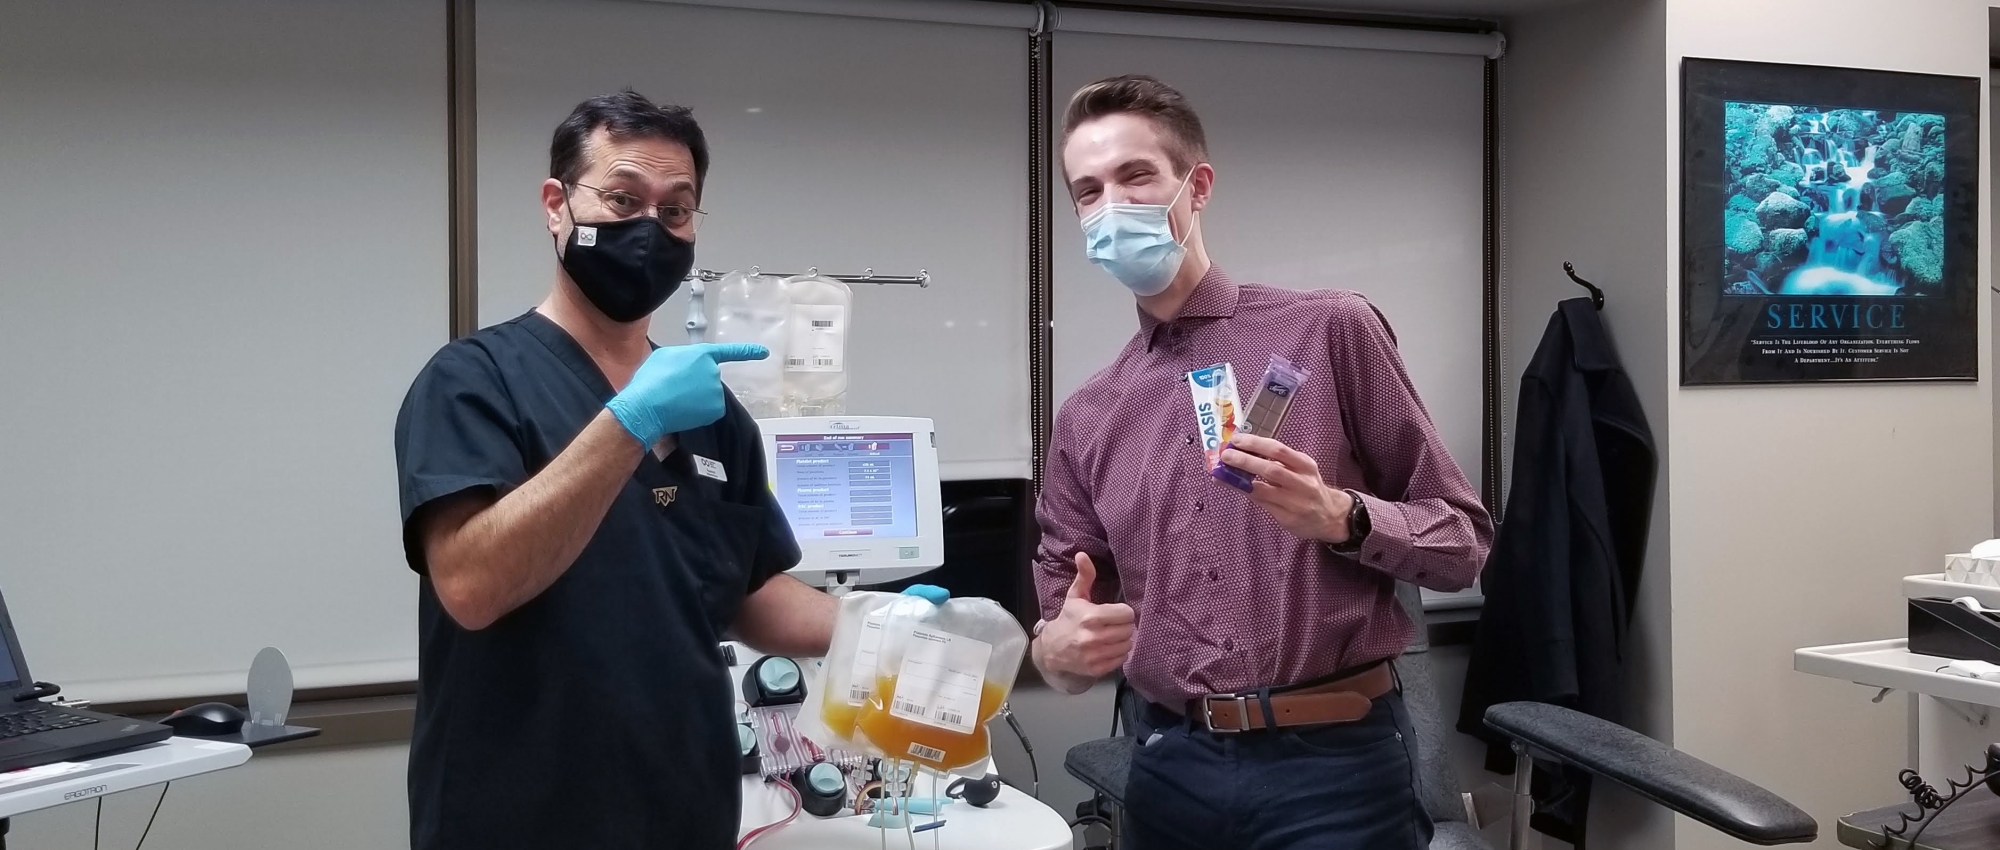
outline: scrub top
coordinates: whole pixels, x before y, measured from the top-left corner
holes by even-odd
[[[732,396],[722,421],[677,435],[678,450],[664,460],[647,452],[573,565],[541,594],[479,632],[462,629],[442,608],[427,571],[414,514],[431,502],[473,489],[503,495],[547,465],[604,407],[614,391],[588,354],[552,320],[532,312],[447,344],[418,375],[400,411],[395,432],[407,560],[419,576],[419,684],[408,779],[412,848],[733,848],[737,831],[740,787],[733,686],[718,647],[746,595],[799,561],[799,550],[767,481],[757,423]]]

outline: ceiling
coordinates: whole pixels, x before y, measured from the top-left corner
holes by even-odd
[[[1216,6],[1245,6],[1274,11],[1287,9],[1323,14],[1329,12],[1355,12],[1375,14],[1431,16],[1491,19],[1521,15],[1596,0],[1203,0],[1199,5]],[[1170,7],[1178,4],[1173,0],[1152,3],[1147,0],[1108,0],[1121,5]]]

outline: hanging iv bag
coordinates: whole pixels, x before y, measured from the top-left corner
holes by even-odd
[[[782,416],[791,309],[786,282],[778,277],[733,271],[707,292],[716,317],[708,332],[709,341],[721,343],[751,343],[766,346],[772,355],[764,360],[720,364],[721,375],[725,383],[754,418],[769,418]]]
[[[785,333],[788,343],[783,350],[783,416],[823,416],[844,414],[847,373],[845,368],[847,328],[852,309],[852,292],[846,283],[820,275],[800,275],[785,281],[790,307]]]

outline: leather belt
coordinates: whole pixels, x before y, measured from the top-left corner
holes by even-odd
[[[1280,728],[1354,722],[1367,716],[1374,700],[1391,692],[1395,686],[1395,678],[1389,662],[1383,662],[1362,673],[1332,682],[1273,694],[1266,699],[1254,694],[1215,695],[1190,701],[1188,716],[1198,726],[1215,733],[1240,733],[1266,728],[1265,702]]]

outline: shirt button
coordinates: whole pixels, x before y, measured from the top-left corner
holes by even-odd
[[[1233,639],[1224,639],[1223,648],[1227,651],[1233,651],[1235,650]]]
[[[1196,440],[1194,436],[1190,435],[1185,437],[1184,440],[1185,444],[1191,446],[1195,444]]]
[[[1196,512],[1200,512],[1204,510],[1205,506],[1206,505],[1202,502],[1197,501],[1194,505],[1194,509]]]
[[[1218,571],[1210,570],[1207,577],[1212,582],[1219,581],[1219,575]]]
[[[1415,574],[1418,579],[1422,579],[1427,578],[1428,574],[1427,571],[1419,571]]]

